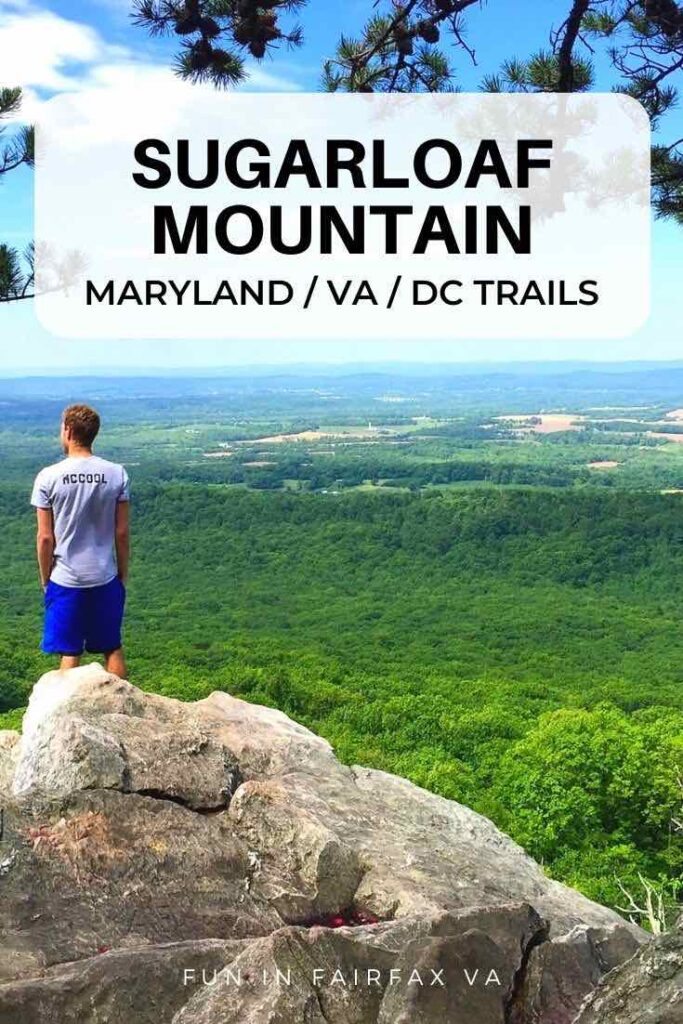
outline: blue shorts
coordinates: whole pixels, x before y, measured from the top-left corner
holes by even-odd
[[[83,653],[84,648],[91,653],[108,653],[121,647],[121,630],[126,594],[124,584],[116,577],[104,585],[88,588],[66,587],[49,580],[45,593],[45,615],[42,647],[43,653],[78,656]]]

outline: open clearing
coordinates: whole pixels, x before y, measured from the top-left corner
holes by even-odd
[[[668,442],[679,443],[677,444],[683,443],[683,434],[676,434],[661,432],[656,432],[650,431],[647,436],[654,438],[666,440]]]
[[[350,438],[363,439],[377,436],[377,429],[372,427],[364,428],[358,428],[354,427],[347,430],[330,431],[320,430],[308,430],[287,434],[286,433],[234,442],[238,444],[263,444],[267,443],[278,444],[293,442],[310,442],[328,439],[343,439]]]
[[[540,434],[546,434],[563,431],[580,429],[585,416],[568,414],[555,414],[536,413],[520,415],[516,414],[495,417],[496,421],[506,421],[518,425],[518,429]]]

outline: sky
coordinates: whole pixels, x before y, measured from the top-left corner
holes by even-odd
[[[680,287],[683,228],[666,221],[653,225],[652,312],[648,323],[631,338],[606,341],[544,341],[476,340],[393,342],[354,338],[341,342],[249,342],[188,339],[184,341],[71,341],[50,336],[36,320],[31,301],[0,306],[0,372],[89,371],[103,368],[188,367],[314,362],[414,361],[469,362],[520,360],[675,360],[683,358]],[[25,91],[24,113],[29,120],[44,100],[61,91],[105,90],[134,71],[146,89],[158,93],[160,105],[168,101],[174,40],[152,38],[130,22],[130,0],[0,0],[0,85],[21,85]],[[562,22],[569,0],[484,0],[467,16],[468,39],[476,52],[476,67],[463,51],[453,51],[459,87],[476,92],[484,74],[498,70],[504,58],[527,55],[548,44],[549,28]],[[285,50],[250,66],[250,78],[244,88],[271,91],[318,91],[322,59],[333,52],[340,33],[353,34],[372,10],[372,0],[311,0],[300,16],[306,42],[300,50]],[[0,241],[22,248],[30,238],[32,227],[32,172],[23,169],[5,176],[0,186]],[[608,91],[613,82],[607,60],[596,59],[597,87]],[[670,115],[665,126],[669,140],[683,135],[683,114],[678,110]]]

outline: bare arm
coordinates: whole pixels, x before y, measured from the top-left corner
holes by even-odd
[[[129,514],[130,506],[128,501],[119,501],[116,506],[115,529],[115,544],[118,572],[118,576],[125,585],[128,575],[130,551],[130,537]]]
[[[45,588],[49,579],[53,564],[54,558],[55,541],[53,523],[53,516],[51,508],[37,508],[37,536],[36,547],[40,578],[42,587]]]

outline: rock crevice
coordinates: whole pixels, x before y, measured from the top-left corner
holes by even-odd
[[[520,965],[514,975],[510,992],[504,1001],[503,1014],[504,1024],[525,1024],[528,1017],[528,1005],[526,997],[526,983],[530,960],[534,950],[550,941],[548,923],[540,920],[538,927],[521,951]]]

